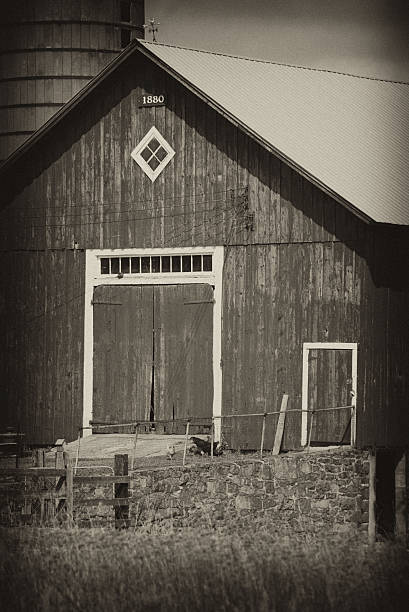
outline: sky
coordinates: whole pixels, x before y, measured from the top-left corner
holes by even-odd
[[[157,38],[158,42],[270,60],[278,62],[333,70],[384,79],[409,81],[409,0],[284,0],[145,0],[145,11],[146,23],[151,16],[160,22]],[[147,34],[146,39],[151,41],[151,35]]]

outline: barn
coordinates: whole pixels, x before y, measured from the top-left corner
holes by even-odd
[[[1,318],[2,426],[13,425],[24,431],[30,444],[49,444],[62,437],[71,440],[90,422],[162,421],[165,432],[179,432],[181,420],[189,418],[201,425],[215,418],[216,427],[233,448],[252,449],[259,447],[261,415],[279,410],[282,394],[289,395],[283,449],[298,449],[307,444],[352,444],[358,448],[402,451],[409,445],[409,180],[407,170],[409,139],[409,85],[174,47],[135,40],[1,164]],[[278,415],[266,418],[265,448],[272,448]]]

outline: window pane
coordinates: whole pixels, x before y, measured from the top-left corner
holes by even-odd
[[[160,257],[158,256],[156,256],[151,258],[152,268],[152,272],[156,273],[160,272]]]
[[[109,274],[109,258],[103,258],[99,261],[101,261],[101,274]]]
[[[111,258],[111,274],[118,274],[119,272],[119,258]]]
[[[170,257],[168,256],[162,256],[162,272],[167,273],[165,272],[170,272]]]
[[[153,157],[149,160],[148,165],[153,169],[151,170],[156,170],[156,169],[160,164],[156,157]]]
[[[180,256],[172,256],[172,272],[179,272],[181,271]]]
[[[160,144],[156,138],[153,138],[149,143],[148,145],[152,150],[154,153],[156,150],[160,145]]]
[[[142,257],[141,260],[141,272],[144,273],[149,273],[150,271],[150,257]]]
[[[140,271],[140,258],[138,257],[135,257],[131,258],[131,272],[134,273],[139,273]]]
[[[145,147],[141,153],[141,157],[147,162],[150,157],[151,157],[152,153],[148,147]]]
[[[193,271],[201,271],[201,255],[194,255],[193,258]]]
[[[185,272],[190,272],[191,270],[191,256],[189,255],[187,256],[183,256],[182,259],[182,271]]]
[[[212,271],[212,255],[203,255],[203,271]]]
[[[121,272],[124,273],[129,273],[129,258],[121,258]]]
[[[161,146],[155,154],[157,158],[161,161],[165,160],[164,159],[167,155],[167,151],[162,147]]]

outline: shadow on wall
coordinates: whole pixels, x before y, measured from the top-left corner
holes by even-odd
[[[376,530],[378,535],[385,538],[393,538],[395,537],[404,541],[406,538],[408,509],[407,504],[406,479],[406,453],[401,450],[393,450],[383,449],[376,452],[376,479],[375,483],[376,495],[375,515],[376,523]]]

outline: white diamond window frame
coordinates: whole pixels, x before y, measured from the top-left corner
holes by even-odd
[[[168,164],[173,158],[175,154],[174,150],[156,128],[153,126],[131,153],[132,157],[152,182],[154,182]],[[153,151],[149,146],[149,150],[153,153],[146,161],[142,156],[142,153],[153,139],[158,140],[159,146]],[[167,154],[161,161],[155,154],[161,148],[163,148]],[[151,168],[148,162],[154,157],[155,157],[159,164],[155,169]]]

